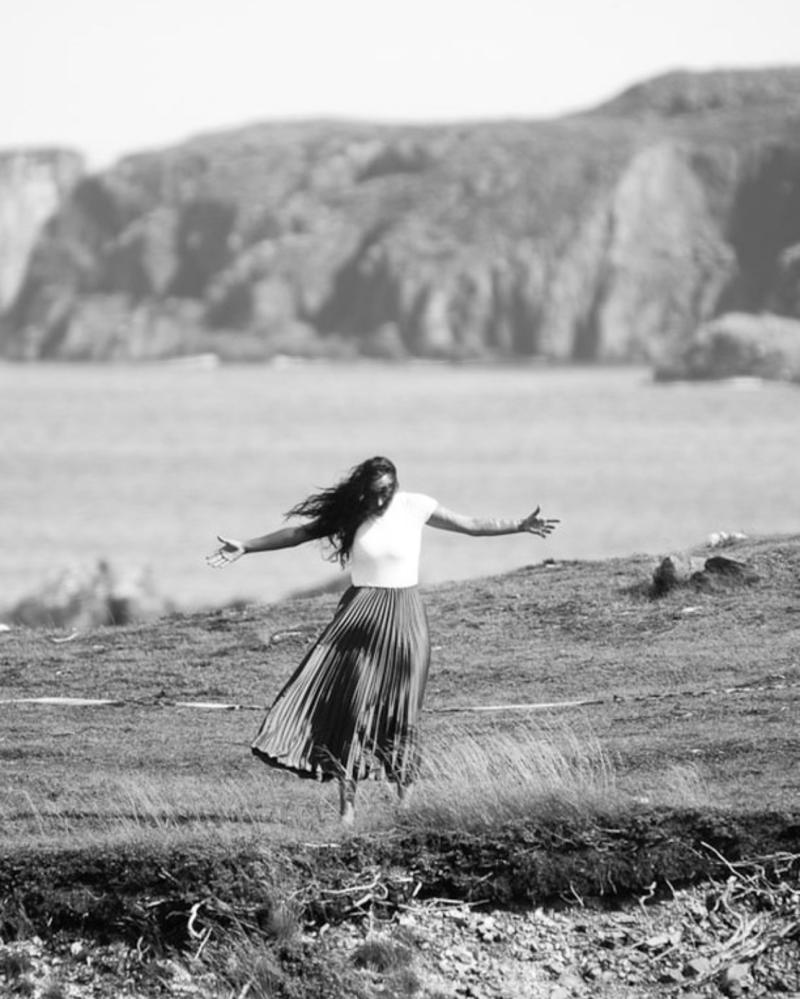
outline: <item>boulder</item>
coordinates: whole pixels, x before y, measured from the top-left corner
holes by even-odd
[[[706,559],[680,554],[672,554],[663,558],[653,572],[650,590],[650,597],[660,597],[677,588],[690,586],[698,590],[712,591],[733,586],[750,585],[758,581],[759,577],[745,562],[717,555]]]
[[[759,576],[753,569],[743,562],[722,556],[713,556],[705,561],[703,569],[692,574],[690,581],[696,589],[710,591],[754,584],[759,581]]]
[[[702,568],[702,559],[698,559],[682,553],[675,553],[664,557],[654,571],[652,577],[651,596],[662,596],[677,587],[688,585],[694,573]]]

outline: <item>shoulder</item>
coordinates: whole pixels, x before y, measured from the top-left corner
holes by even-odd
[[[427,494],[398,491],[396,498],[398,504],[408,511],[408,513],[418,518],[424,523],[432,514],[438,505],[438,501]]]

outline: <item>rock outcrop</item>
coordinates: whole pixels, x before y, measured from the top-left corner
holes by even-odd
[[[682,553],[665,556],[654,570],[649,595],[653,598],[661,597],[679,587],[691,587],[699,591],[710,591],[723,590],[739,586],[750,585],[759,581],[759,576],[746,562],[718,555],[703,559]]]
[[[0,353],[17,358],[144,358],[211,350],[230,358],[357,353],[382,357],[527,357],[587,361],[651,361],[663,371],[676,370],[698,327],[726,311],[769,311],[800,317],[800,143],[795,126],[800,69],[743,73],[674,74],[643,84],[590,113],[552,121],[394,127],[328,122],[256,126],[199,138],[159,153],[134,156],[77,183],[30,254],[24,282],[7,310]]]
[[[671,359],[656,367],[655,374],[659,380],[683,379],[687,380],[747,377],[796,382],[800,383],[800,320],[765,314],[729,313],[702,324],[680,350],[676,351]]]
[[[30,150],[32,151],[0,152],[0,315],[9,308],[16,298],[24,281],[32,251],[42,235],[45,225],[61,206],[84,170],[82,158],[76,153],[62,150]]]
[[[158,593],[149,571],[145,569],[133,569],[121,570],[100,559],[96,564],[75,565],[55,574],[36,592],[24,597],[11,609],[9,617],[13,624],[34,627],[72,628],[78,630],[154,620],[173,609],[172,604]]]

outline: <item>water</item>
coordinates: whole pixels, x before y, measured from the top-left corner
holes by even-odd
[[[429,529],[424,540],[422,580],[432,582],[498,573],[550,557],[561,559],[666,552],[699,543],[715,530],[765,534],[800,531],[800,464],[796,457],[800,391],[790,386],[742,382],[655,386],[645,370],[557,369],[412,364],[396,366],[364,363],[221,367],[207,370],[169,366],[0,365],[0,607],[10,605],[61,568],[106,557],[115,567],[150,567],[160,590],[186,609],[241,598],[271,601],[289,592],[330,581],[338,572],[316,545],[248,558],[217,572],[203,563],[218,534],[251,537],[281,525],[283,512],[312,489],[329,484],[364,457],[383,453],[396,460],[403,488],[431,493],[444,505],[461,512],[521,516],[540,503],[544,515],[562,518],[560,529],[546,542],[527,536],[477,540]]]

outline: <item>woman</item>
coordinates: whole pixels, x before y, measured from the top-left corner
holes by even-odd
[[[539,518],[539,507],[521,521],[472,517],[450,512],[427,495],[399,491],[395,465],[385,457],[374,457],[359,464],[340,483],[308,497],[286,513],[305,522],[244,541],[220,537],[221,546],[207,559],[214,568],[226,565],[246,554],[289,548],[317,539],[327,539],[334,550],[331,558],[350,568],[351,585],[342,598],[332,620],[277,697],[266,716],[252,746],[252,752],[269,765],[287,769],[301,776],[339,782],[341,819],[346,826],[353,823],[356,783],[372,775],[386,777],[395,784],[401,803],[406,800],[419,768],[418,721],[426,684],[430,655],[427,619],[416,587],[423,525],[475,536],[527,533],[547,538],[559,521]]]

